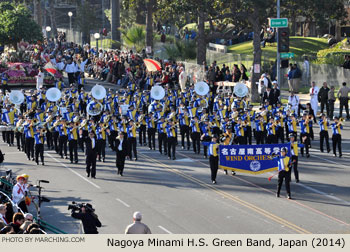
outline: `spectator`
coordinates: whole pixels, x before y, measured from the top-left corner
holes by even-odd
[[[288,79],[289,91],[291,92],[295,92],[294,87],[293,79],[294,71],[293,65],[291,62],[289,65],[289,69],[287,75]]]
[[[350,69],[350,56],[348,55],[346,55],[344,56],[345,60],[342,66],[344,69]]]
[[[14,232],[15,234],[17,233],[13,231],[15,230],[14,229],[12,225],[7,225],[0,230],[0,234],[9,234],[10,232]]]
[[[315,82],[313,81],[311,85],[310,92],[309,91],[310,97],[310,101],[311,107],[314,113],[313,114],[314,118],[318,117],[317,116],[318,106],[318,98],[319,88],[317,87]]]
[[[230,70],[226,70],[226,73],[224,77],[224,81],[227,81],[232,82],[232,75],[230,74]]]
[[[308,85],[310,81],[310,66],[309,61],[307,56],[304,57],[303,67],[303,71],[304,75],[303,73],[304,84],[307,84]]]
[[[275,100],[274,96],[274,92],[272,91],[270,87],[267,87],[266,91],[264,93],[263,97],[263,101],[269,101],[269,104],[272,105],[273,105],[273,103]]]
[[[21,232],[20,227],[24,222],[25,220],[24,215],[21,213],[17,213],[13,216],[13,220],[12,223],[9,224],[15,229],[13,230],[17,233],[20,233]]]
[[[280,100],[280,88],[279,90],[277,81],[274,81],[272,82],[273,88],[274,99],[273,104],[276,105],[277,105],[277,104]]]
[[[134,212],[133,217],[133,223],[126,227],[125,234],[151,234],[151,231],[147,225],[143,223],[141,223],[142,217],[141,213],[139,212]]]
[[[290,95],[288,98],[288,105],[291,106],[292,111],[294,111],[295,115],[296,113],[299,118],[300,112],[300,100],[298,96],[292,91],[291,90]]]
[[[248,81],[249,79],[247,74],[247,70],[244,64],[241,64],[240,69],[240,70],[242,74],[242,75],[241,79],[245,81]]]
[[[338,99],[339,97],[340,104],[339,113],[339,117],[342,117],[343,108],[345,107],[345,108],[347,119],[348,120],[350,119],[349,112],[348,102],[349,100],[348,94],[350,91],[350,89],[346,86],[346,82],[344,82],[343,81],[342,86],[339,90],[337,94]]]
[[[318,95],[318,102],[320,102],[321,110],[321,112],[319,113],[323,114],[324,107],[326,106],[327,118],[329,115],[329,108],[328,97],[328,93],[330,90],[327,85],[327,82],[324,82],[322,87],[320,89]]]
[[[293,79],[294,91],[298,92],[301,79],[302,75],[302,73],[300,69],[298,68],[297,64],[294,64],[293,69],[294,69],[293,74]]]
[[[233,82],[239,82],[239,81],[241,77],[241,71],[239,69],[237,64],[234,64],[233,71]]]
[[[335,96],[334,91],[335,93],[335,87],[333,86],[332,85],[328,93],[328,97],[329,111],[329,117],[332,121],[333,120],[334,108],[334,104],[336,99]]]
[[[8,225],[9,223],[7,219],[6,218],[6,214],[7,210],[5,205],[1,204],[0,207],[0,222],[5,223],[3,224]]]

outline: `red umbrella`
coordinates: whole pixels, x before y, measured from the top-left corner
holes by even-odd
[[[153,72],[155,72],[161,70],[161,65],[158,61],[151,59],[144,59],[144,62],[148,71]]]

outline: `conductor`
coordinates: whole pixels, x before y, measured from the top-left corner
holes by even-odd
[[[126,140],[124,138],[124,132],[120,132],[118,137],[117,137],[115,142],[116,160],[116,166],[118,169],[117,175],[118,174],[120,174],[120,176],[123,176],[123,172],[125,163],[125,159],[127,155],[128,151],[127,146],[128,148]]]
[[[87,177],[90,177],[90,173],[92,178],[96,179],[96,168],[97,148],[97,141],[95,137],[95,135],[93,131],[90,131],[88,137],[83,138],[82,131],[80,133],[80,137],[82,138],[85,143],[86,147],[85,156],[86,154],[86,169]]]

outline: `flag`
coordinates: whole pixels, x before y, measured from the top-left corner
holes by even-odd
[[[44,67],[44,69],[48,72],[53,76],[57,73],[57,69],[56,68],[51,62],[50,60]]]

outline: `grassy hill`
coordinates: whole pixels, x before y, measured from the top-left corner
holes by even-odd
[[[322,38],[304,37],[290,37],[290,52],[295,53],[296,59],[300,58],[303,55],[316,55],[318,51],[328,48],[327,39]],[[233,45],[228,47],[228,52],[230,53],[244,55],[253,55],[253,46],[252,41],[248,41],[242,43]],[[263,53],[263,57],[267,60],[274,60],[276,56],[277,42],[272,44],[266,44],[266,48],[262,48]]]

